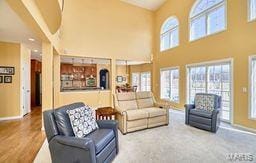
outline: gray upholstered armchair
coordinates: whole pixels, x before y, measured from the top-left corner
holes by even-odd
[[[194,104],[189,104],[185,105],[185,111],[186,109],[185,116],[185,123],[188,125],[194,126],[195,127],[213,132],[217,132],[220,123],[220,119],[221,101],[221,96],[216,95],[212,94],[198,93],[200,94],[196,94]]]
[[[69,118],[66,112],[67,110],[71,110],[75,108],[84,106],[84,103],[76,103],[70,105],[64,106],[54,110],[45,111],[43,114],[45,130],[53,163],[72,163],[76,162],[101,163],[109,163],[114,159],[118,152],[118,133],[117,129],[118,125],[116,121],[107,120],[97,121],[99,128],[95,131],[91,133],[84,138],[79,138],[75,137],[70,122]]]

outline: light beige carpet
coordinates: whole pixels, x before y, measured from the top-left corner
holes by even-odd
[[[231,153],[241,153],[254,155],[254,159],[253,162],[256,162],[256,138],[255,134],[250,134],[229,129],[228,127],[220,128],[216,134],[211,133],[188,126],[184,124],[184,113],[177,111],[170,111],[170,125],[136,132],[125,135],[119,134],[120,151],[117,157],[115,158],[114,163],[140,163],[144,162],[151,163],[184,163],[197,163],[201,162],[208,163],[214,163],[229,162],[227,159],[227,155]],[[47,142],[45,141],[34,162],[37,163],[50,163],[51,161]]]

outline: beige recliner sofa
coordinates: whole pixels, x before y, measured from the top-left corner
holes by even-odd
[[[116,116],[119,123],[119,127],[120,131],[124,134],[135,131],[153,127],[164,125],[168,125],[169,123],[169,110],[168,106],[161,105],[156,103],[154,98],[151,92],[130,92],[128,93],[117,93],[115,96],[115,107],[118,112]]]

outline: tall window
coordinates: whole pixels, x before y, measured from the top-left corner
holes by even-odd
[[[188,67],[188,95],[188,102],[190,103],[194,103],[194,98],[196,93],[209,93],[216,94],[222,96],[222,107],[221,116],[222,120],[229,121],[230,121],[231,117],[231,109],[232,105],[231,94],[231,87],[232,83],[231,76],[231,62],[225,62],[221,63],[215,62],[217,63],[206,64],[197,66],[197,65],[193,66],[193,65]]]
[[[249,13],[248,11],[249,15],[249,21],[251,21],[256,20],[256,0],[249,0]]]
[[[197,1],[191,11],[190,16],[190,39],[191,41],[213,34],[222,31],[226,29],[226,0],[197,0]]]
[[[151,73],[149,72],[144,72],[140,73],[132,73],[132,86],[137,86],[137,91],[151,91]]]
[[[166,99],[171,101],[174,102],[178,103],[179,101],[179,69],[177,68],[173,68],[175,69],[167,69],[161,70],[161,99]]]
[[[251,106],[250,113],[250,118],[254,118],[255,120],[256,116],[256,57],[252,57],[251,60],[251,67],[250,65],[251,72],[250,76],[251,80],[251,94],[250,98],[251,96],[250,102],[251,100],[250,108]]]
[[[149,72],[144,72],[142,73],[141,74],[141,83],[140,88],[141,86],[141,91],[151,91],[151,73]]]
[[[161,41],[160,50],[163,51],[168,49],[173,48],[179,45],[179,24],[177,19],[173,17],[169,17],[162,26],[161,31],[161,35],[160,37]]]
[[[136,86],[138,91],[139,89],[140,91],[140,73],[132,73],[132,86]]]

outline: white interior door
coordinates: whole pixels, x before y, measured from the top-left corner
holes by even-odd
[[[31,94],[30,91],[30,65],[26,63],[23,63],[22,72],[22,104],[23,102],[22,107],[22,115],[25,115],[31,111],[30,106],[31,108],[30,101]]]

